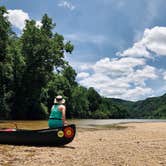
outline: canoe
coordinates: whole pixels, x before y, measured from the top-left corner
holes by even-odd
[[[76,131],[76,126],[73,124],[70,125],[53,129],[48,128],[50,129],[31,130],[20,129],[10,128],[6,128],[0,129],[0,144],[4,144],[23,145],[31,145],[50,146],[62,146],[69,143],[74,139]]]

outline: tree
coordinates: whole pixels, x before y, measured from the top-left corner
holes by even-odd
[[[87,93],[89,93],[87,95],[89,103],[89,111],[91,112],[95,112],[99,107],[102,101],[102,99],[100,95],[96,92],[94,88],[90,87],[92,88],[89,88]]]
[[[21,79],[22,81],[22,76],[24,72],[25,64],[24,58],[21,53],[21,44],[20,39],[13,35],[14,36],[10,36],[10,44],[8,48],[8,51],[10,56],[12,60],[11,66],[12,68],[12,82],[11,86],[12,88],[12,92],[13,92],[11,100],[12,100],[11,115],[12,119],[17,119],[22,113],[19,108],[20,108],[20,104],[22,101],[22,94],[20,90],[22,88]]]
[[[87,89],[81,86],[78,86],[74,88],[72,94],[72,100],[71,100],[73,108],[71,114],[72,117],[83,118],[87,118],[88,116],[89,100],[88,102],[87,95]]]
[[[158,109],[154,111],[154,117],[157,118],[161,118],[165,119],[166,117],[166,105],[161,105]]]
[[[2,118],[5,117],[6,119],[10,111],[10,107],[8,103],[8,101],[11,95],[11,90],[10,86],[12,77],[11,58],[8,54],[7,49],[9,40],[10,28],[10,24],[5,15],[7,12],[5,7],[0,7],[0,117]]]
[[[77,85],[78,87],[76,80],[76,73],[74,69],[69,65],[68,64],[66,65],[65,66],[61,72],[62,76],[67,80],[69,87],[67,91],[65,91],[65,94],[64,92],[66,99],[67,102],[66,103],[67,110],[66,114],[67,118],[71,118],[72,116],[71,114],[73,110],[72,111],[73,107],[72,104],[74,104],[70,101],[72,101],[72,92]]]
[[[62,35],[57,34],[53,34],[52,30],[55,25],[52,23],[52,19],[45,14],[42,19],[42,24],[41,28],[36,26],[36,22],[33,20],[27,20],[26,25],[24,29],[21,37],[22,47],[22,54],[25,60],[25,67],[21,82],[22,86],[21,92],[22,100],[20,107],[21,111],[25,114],[20,118],[37,119],[36,115],[39,109],[43,112],[41,106],[45,103],[41,103],[41,94],[43,90],[51,80],[54,73],[53,73],[55,68],[57,71],[65,66],[66,62],[64,59],[64,53],[73,51],[69,47],[69,43],[64,43],[64,39]],[[39,114],[43,114],[40,111]]]
[[[64,96],[65,99],[67,99],[67,96],[66,96],[69,91],[70,94],[70,86],[68,80],[66,80],[66,78],[61,75],[57,74],[55,74],[51,77],[53,78],[50,80],[45,88],[43,88],[43,90],[41,94],[42,101],[45,102],[49,110],[50,110],[53,103],[54,99],[57,95],[61,95]],[[44,97],[47,96],[47,98]]]
[[[76,86],[77,84],[76,79],[76,75],[77,75],[74,69],[69,65],[65,65],[61,73],[62,73],[63,76],[68,80],[70,85],[72,86]]]
[[[52,30],[56,25],[57,24],[53,24],[52,19],[47,16],[49,15],[45,14],[44,15],[42,18],[41,24],[42,22],[41,31],[46,34],[44,35],[47,35],[47,37],[52,38],[53,34]]]
[[[74,47],[75,46],[71,45],[70,41],[66,43],[64,41],[64,37],[61,35],[57,33],[55,33],[51,41],[51,50],[53,57],[52,55],[52,60],[54,67],[57,72],[60,72],[61,69],[64,68],[67,63],[64,59],[64,55],[65,51],[67,53],[71,53],[73,51]]]

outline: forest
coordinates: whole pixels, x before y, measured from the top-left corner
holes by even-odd
[[[119,99],[106,98],[100,95],[93,87],[87,88],[78,84],[76,80],[77,73],[76,72],[65,59],[65,56],[71,56],[74,46],[71,42],[64,39],[63,35],[56,33],[54,29],[56,25],[50,17],[45,13],[41,19],[42,27],[36,26],[35,20],[27,20],[25,27],[20,35],[18,35],[12,31],[12,27],[6,16],[7,9],[1,5],[0,10],[0,119],[17,119],[26,120],[47,119],[49,115],[51,106],[52,106],[54,97],[61,94],[66,100],[67,114],[67,118],[96,118],[100,119],[117,118],[166,118],[166,94],[160,97],[146,99],[146,100],[136,102],[126,101]]]

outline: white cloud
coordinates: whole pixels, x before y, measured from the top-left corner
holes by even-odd
[[[126,90],[126,94],[125,92],[121,97],[128,100],[134,100],[132,101],[139,100],[141,99],[139,98],[144,98],[148,96],[152,96],[150,95],[153,94],[153,90],[151,88],[147,87],[137,87],[130,89]]]
[[[158,70],[154,67],[147,65],[142,68],[137,70],[136,70],[127,77],[131,78],[130,82],[136,85],[137,87],[137,85],[142,86],[146,86],[145,81],[149,79],[153,80],[158,78],[157,71]]]
[[[164,72],[163,75],[163,79],[166,80],[166,72]]]
[[[116,79],[111,78],[107,76],[100,74],[96,73],[80,81],[80,84],[87,87],[93,87],[102,95],[108,97],[119,98],[127,100],[138,100],[138,99],[146,97],[146,95],[150,95],[154,92],[153,91],[151,88],[144,86],[134,86],[133,88],[131,84],[130,83],[134,80],[124,77],[120,77]]]
[[[9,20],[12,25],[21,30],[24,28],[25,24],[25,20],[29,20],[30,19],[28,13],[27,13],[20,9],[16,9],[14,10],[8,10],[8,14],[7,15]]]
[[[42,25],[41,21],[36,21],[36,26],[40,28]]]
[[[27,13],[20,9],[16,9],[12,10],[8,10],[8,14],[5,15],[7,16],[10,23],[15,27],[21,30],[23,30],[23,29],[25,26],[26,20],[30,20],[30,18],[28,14],[29,13]],[[36,26],[40,28],[42,25],[41,21],[36,21]]]
[[[145,65],[145,60],[142,58],[135,58],[129,57],[125,57],[123,58],[118,59],[114,59],[104,58],[102,59],[97,62],[96,63],[93,67],[93,68],[95,72],[108,74],[110,76],[118,76],[127,75],[132,72],[134,67]]]
[[[116,87],[118,88],[113,87],[115,88],[110,87],[109,89],[106,88],[101,90],[101,94],[103,94],[105,96],[113,98],[120,98],[122,99],[135,101],[141,99],[139,98],[143,98],[147,96],[147,95],[151,95],[153,92],[154,91],[150,88],[146,87],[141,87],[137,86],[139,87],[124,89],[126,88],[122,88]]]
[[[152,56],[151,52],[153,52],[158,55],[166,56],[166,46],[165,48],[166,42],[166,27],[160,27],[156,26],[156,27],[149,29],[145,29],[144,34],[141,40],[135,43],[134,43],[132,47],[126,50],[121,53],[118,54],[122,56],[126,56],[139,57],[152,58]]]
[[[58,5],[59,7],[63,7],[68,9],[71,10],[71,11],[75,9],[75,6],[71,3],[67,1],[61,1]]]
[[[140,42],[138,42],[134,44],[132,48],[126,49],[128,50],[122,51],[124,52],[119,54],[122,56],[126,56],[139,57],[143,57],[150,58],[150,54],[147,50],[145,46]]]
[[[91,68],[93,64],[89,64],[85,63],[87,64],[83,63],[85,64],[80,64],[79,68],[81,69],[79,70],[87,70],[91,69]]]
[[[163,55],[166,56],[166,46],[165,48],[166,42],[166,27],[155,27],[151,29],[146,29],[144,32],[144,36],[142,40],[142,42],[147,48],[148,49],[159,55]]]
[[[78,79],[83,79],[89,77],[90,74],[86,72],[80,72],[82,73],[78,73],[77,76]]]
[[[125,57],[113,59],[111,59],[107,57],[102,59],[98,61],[94,64],[90,66],[89,65],[89,69],[93,70],[92,74],[80,80],[79,83],[87,87],[94,87],[100,94],[104,96],[111,97],[120,98],[130,100],[137,100],[151,94],[153,91],[152,89],[146,86],[146,81],[154,79],[153,80],[158,78],[156,68],[151,66],[147,65],[145,59],[141,58]]]

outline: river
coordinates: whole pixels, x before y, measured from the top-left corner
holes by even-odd
[[[96,126],[117,124],[124,123],[138,123],[155,122],[166,122],[166,118],[165,120],[159,119],[84,119],[78,120],[78,119],[76,120],[69,120],[67,121],[71,124],[76,124],[77,127],[86,128],[92,128]],[[14,128],[16,127],[22,129],[39,129],[48,128],[47,122],[46,120],[32,121],[2,121],[1,119],[0,124],[0,128],[6,128],[4,127],[10,128]]]

